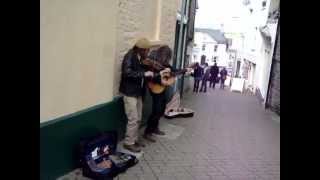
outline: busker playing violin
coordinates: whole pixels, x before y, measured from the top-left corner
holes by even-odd
[[[146,59],[151,43],[147,39],[143,38],[138,40],[134,47],[128,51],[124,57],[122,64],[121,75],[121,79],[119,91],[123,95],[124,107],[128,120],[124,142],[124,148],[132,152],[136,153],[141,151],[141,147],[146,146],[139,140],[139,136],[138,132],[142,116],[142,98],[144,95],[145,89],[145,85],[144,87],[146,77],[151,78],[153,77],[154,73],[150,71],[147,71],[142,63],[143,60]]]

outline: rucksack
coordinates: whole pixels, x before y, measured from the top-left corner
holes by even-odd
[[[81,140],[79,146],[79,163],[82,169],[83,176],[97,180],[111,180],[119,174],[125,172],[129,168],[133,166],[138,163],[138,159],[133,155],[120,152],[116,152],[117,142],[117,133],[113,131],[109,131],[107,132],[101,133],[93,137],[87,138]]]

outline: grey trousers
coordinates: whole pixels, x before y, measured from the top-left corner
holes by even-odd
[[[126,129],[126,133],[124,143],[127,145],[133,145],[134,143],[138,141],[139,135],[139,127],[141,122],[142,114],[142,98],[140,97],[133,97],[125,96],[123,97],[124,103],[124,107],[126,115],[127,115],[128,121]]]

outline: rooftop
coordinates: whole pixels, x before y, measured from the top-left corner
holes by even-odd
[[[219,30],[214,29],[200,28],[195,28],[195,32],[200,32],[205,33],[212,37],[215,41],[217,41],[218,44],[227,44],[227,41],[228,43],[226,36],[225,38],[224,33]]]

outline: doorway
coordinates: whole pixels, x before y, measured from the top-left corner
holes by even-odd
[[[236,73],[235,77],[238,78],[239,78],[240,69],[241,63],[240,61],[237,61]]]

